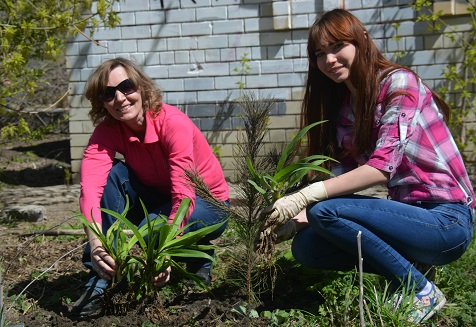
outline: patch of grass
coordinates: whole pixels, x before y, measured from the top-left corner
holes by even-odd
[[[255,310],[245,304],[236,306],[233,310],[252,319],[256,317],[269,319],[269,326],[360,326],[360,321],[358,305],[359,291],[358,275],[356,271],[343,272],[314,270],[304,267],[294,260],[289,249],[289,242],[280,245],[280,249],[276,254],[279,258],[277,259],[278,273],[273,297],[269,294],[261,294],[262,305]],[[445,295],[448,303],[430,319],[419,326],[476,326],[476,275],[473,270],[476,265],[476,243],[474,239],[465,254],[458,260],[449,265],[438,267],[435,282]],[[394,293],[389,292],[388,285],[383,277],[374,274],[364,273],[364,317],[366,326],[393,326],[397,327],[414,326],[416,325],[407,321],[412,311],[412,305],[413,293],[411,289],[401,289],[396,292],[409,294],[403,298],[399,307],[394,307]]]

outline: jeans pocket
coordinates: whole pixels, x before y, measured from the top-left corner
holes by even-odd
[[[460,258],[464,253],[470,244],[471,240],[471,236],[461,243],[454,247],[443,251],[434,259],[432,263],[436,265],[445,265],[450,263]]]

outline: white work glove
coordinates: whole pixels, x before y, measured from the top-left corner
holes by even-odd
[[[271,229],[267,232],[274,230],[286,223],[290,219],[298,215],[301,211],[303,209],[312,203],[320,201],[328,198],[327,192],[323,183],[324,182],[316,182],[292,194],[286,195],[274,202],[274,203],[263,210],[262,215],[269,215],[263,225],[261,230]]]

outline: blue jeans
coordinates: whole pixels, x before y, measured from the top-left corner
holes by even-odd
[[[357,235],[360,230],[364,271],[378,274],[383,276],[393,283],[408,282],[418,291],[426,285],[427,279],[411,264],[416,262],[433,265],[445,265],[459,258],[469,246],[474,230],[474,217],[471,209],[464,204],[450,203],[417,203],[407,204],[385,199],[356,195],[352,195],[328,199],[312,204],[306,208],[309,225],[295,236],[292,246],[293,255],[300,263],[311,268],[327,270],[352,270],[358,265]]]
[[[127,218],[138,226],[145,224],[146,220],[142,206],[139,199],[143,201],[151,220],[159,214],[168,216],[171,212],[172,206],[170,195],[166,195],[162,194],[155,188],[144,185],[135,175],[133,171],[123,162],[116,160],[109,174],[100,204],[101,208],[106,208],[119,213],[123,212],[126,202],[126,194],[129,200],[129,210],[127,214]],[[194,209],[189,218],[188,223],[194,223],[185,229],[185,233],[191,232],[204,227],[220,223],[224,221],[228,218],[228,213],[210,204],[198,196],[196,196]],[[90,277],[85,288],[93,288],[101,294],[104,292],[108,285],[107,281],[101,279],[92,267],[90,253],[90,248],[87,244],[83,256],[83,264],[90,269]],[[211,261],[206,259],[186,258],[185,261],[187,265],[187,270],[193,273],[202,267],[211,268]],[[225,224],[199,241],[198,244],[211,245],[210,241],[219,237],[225,230],[227,223]],[[112,216],[102,212],[102,230],[104,235],[116,219]],[[213,250],[204,251],[213,257],[214,253]],[[229,206],[229,201],[223,202]]]

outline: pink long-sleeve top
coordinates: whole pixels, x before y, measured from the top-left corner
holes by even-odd
[[[136,175],[145,185],[155,187],[161,194],[171,194],[172,208],[170,218],[172,220],[183,198],[191,198],[190,214],[193,210],[195,202],[195,194],[193,189],[186,181],[183,170],[193,170],[198,172],[213,194],[219,201],[226,201],[229,197],[229,190],[221,167],[204,136],[188,116],[173,106],[163,104],[159,114],[154,116],[150,111],[146,111],[145,119],[146,123],[145,137],[142,142],[123,122],[116,122],[112,123],[107,119],[98,125],[95,129],[84,152],[84,156],[81,165],[81,179],[80,210],[89,221],[101,222],[100,202],[109,172],[117,152],[123,156],[127,165],[134,171]],[[182,226],[187,223],[188,215],[183,221]]]
[[[352,155],[353,147],[353,125],[355,121],[349,96],[341,111],[341,116],[337,126],[337,134],[339,145],[349,150],[349,155],[332,169],[334,174],[339,175],[362,164],[366,164],[389,173],[390,179],[387,186],[390,195],[394,200],[407,203],[419,201],[464,203],[474,209],[475,203],[475,195],[461,155],[456,144],[430,91],[410,70],[398,69],[389,74],[380,85],[380,102],[375,109],[372,141],[375,147],[373,152],[362,156]],[[386,95],[393,92],[400,94],[386,104],[382,102]]]

